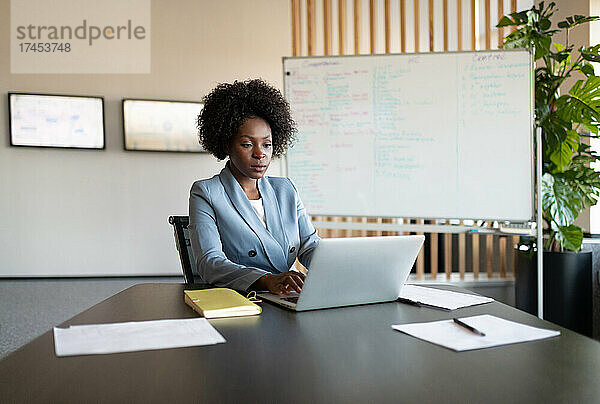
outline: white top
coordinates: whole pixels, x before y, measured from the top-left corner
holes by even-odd
[[[256,200],[249,200],[250,203],[253,208],[257,214],[257,215],[262,222],[266,229],[266,223],[262,198],[260,198]]]

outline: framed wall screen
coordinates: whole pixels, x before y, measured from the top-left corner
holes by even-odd
[[[123,99],[123,129],[125,150],[142,151],[189,152],[204,152],[198,140],[196,124],[198,115],[204,104],[195,102],[131,99]]]
[[[9,110],[10,142],[11,146],[20,146],[97,149],[104,149],[105,145],[104,118],[104,97],[92,96],[56,95],[12,92],[8,92]]]

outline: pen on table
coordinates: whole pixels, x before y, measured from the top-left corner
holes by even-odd
[[[413,301],[409,299],[399,297],[397,300],[402,303],[404,303],[415,306],[420,307],[421,307],[421,304],[419,302]]]
[[[439,310],[446,311],[450,311],[450,309],[443,307],[433,305],[425,304],[405,298],[399,297],[397,301],[418,307],[424,307]]]
[[[477,329],[463,322],[457,318],[453,318],[453,321],[460,326],[476,334],[481,336],[485,336],[485,333],[484,333]]]

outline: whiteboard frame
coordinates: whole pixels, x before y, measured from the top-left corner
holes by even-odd
[[[531,201],[530,216],[528,220],[510,218],[490,217],[481,217],[475,218],[490,221],[507,221],[517,223],[532,222],[536,221],[536,205],[535,201],[536,181],[536,162],[535,139],[536,135],[535,126],[535,64],[533,50],[532,48],[518,48],[514,49],[475,50],[455,51],[431,52],[396,53],[376,54],[340,55],[298,56],[289,57],[287,56],[282,57],[282,77],[284,88],[284,97],[287,99],[286,77],[285,64],[287,60],[317,59],[327,59],[373,57],[404,56],[408,57],[418,55],[445,54],[506,53],[519,52],[528,52],[530,63],[531,68],[530,73],[530,119],[529,154],[531,159],[530,164]],[[426,217],[414,216],[384,216],[350,215],[345,214],[341,215],[326,214],[315,212],[306,212],[311,216],[336,216],[351,217],[382,218],[399,218],[406,217],[412,219],[421,219],[425,220],[436,219],[447,219],[468,220],[475,219],[471,217],[452,217],[430,216]],[[282,175],[289,176],[287,151],[283,158],[285,162],[282,166]]]

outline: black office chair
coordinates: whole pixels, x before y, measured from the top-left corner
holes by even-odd
[[[187,228],[189,224],[189,216],[170,216],[168,220],[171,225],[173,225],[174,231],[174,235],[177,249],[179,253],[184,279],[187,284],[194,284],[194,276],[192,270],[194,263],[194,258],[189,237],[189,232]]]

